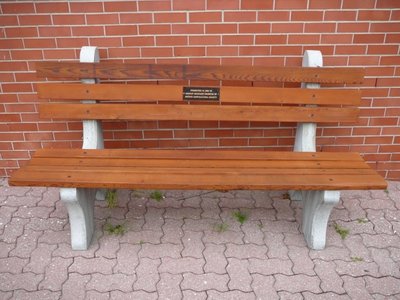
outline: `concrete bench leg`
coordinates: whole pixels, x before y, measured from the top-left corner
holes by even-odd
[[[304,191],[302,194],[303,206],[302,229],[307,243],[310,248],[317,250],[324,249],[326,241],[326,233],[328,220],[332,209],[339,201],[340,197],[340,191]]]
[[[90,244],[94,230],[94,203],[96,191],[92,189],[74,188],[62,188],[60,191],[61,200],[65,203],[68,211],[71,231],[71,246],[73,250],[87,250]]]

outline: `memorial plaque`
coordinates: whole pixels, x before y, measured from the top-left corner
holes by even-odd
[[[220,97],[220,88],[212,87],[183,87],[183,99],[185,100],[189,100],[193,101],[197,100],[214,101],[219,101]]]

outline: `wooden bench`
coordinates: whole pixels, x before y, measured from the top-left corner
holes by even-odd
[[[357,153],[342,153],[316,152],[316,123],[357,122],[360,91],[353,88],[334,88],[318,89],[320,83],[347,84],[362,83],[364,70],[360,68],[322,68],[322,54],[317,51],[306,51],[302,67],[260,67],[140,64],[99,62],[97,47],[82,47],[80,63],[62,62],[42,62],[37,64],[37,76],[58,79],[81,79],[81,83],[37,83],[38,97],[54,101],[41,103],[38,110],[42,119],[83,120],[83,149],[39,149],[27,164],[12,174],[8,184],[15,186],[37,186],[60,187],[61,200],[66,204],[70,219],[72,248],[77,250],[88,249],[94,229],[93,213],[96,188],[155,189],[238,190],[250,189],[263,190],[290,190],[291,199],[303,200],[302,230],[309,247],[316,249],[324,249],[328,218],[333,207],[339,200],[340,190],[367,189],[386,189],[386,181],[369,167]],[[195,150],[125,149],[103,149],[101,120],[194,120],[264,122],[298,122],[293,152],[283,152],[199,149]],[[171,81],[176,84],[126,84],[125,80]],[[212,81],[216,85],[212,88],[190,84],[197,80]],[[254,86],[243,87],[224,85],[239,81],[255,82]],[[263,87],[266,82],[280,83],[281,87]],[[282,87],[288,83],[302,83],[302,87]],[[95,84],[100,80],[109,80],[103,84]],[[177,86],[176,80],[185,82]]]

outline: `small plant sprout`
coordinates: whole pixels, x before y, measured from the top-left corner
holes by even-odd
[[[225,232],[228,229],[229,225],[227,223],[223,222],[221,223],[219,223],[215,224],[213,228],[214,230],[215,231],[219,233]]]
[[[352,256],[351,258],[352,262],[361,262],[365,260],[361,257],[356,256]]]
[[[368,222],[368,219],[364,218],[358,218],[357,221],[357,223],[362,224],[364,224]]]
[[[157,190],[153,191],[150,195],[150,198],[158,202],[160,202],[165,198],[161,191]]]
[[[241,212],[241,211],[237,211],[233,213],[233,217],[241,224],[243,224],[248,218],[247,214]]]
[[[336,223],[335,223],[334,227],[336,232],[340,235],[342,239],[344,239],[348,236],[349,232],[349,229],[343,227]]]
[[[112,225],[112,224],[107,222],[104,226],[104,230],[109,234],[119,235],[123,235],[126,231],[125,225],[123,224]]]
[[[389,190],[387,189],[386,189],[383,191],[387,194],[389,194]]]
[[[110,190],[107,190],[105,197],[105,198],[108,208],[115,208],[117,205],[117,196],[116,192],[118,192],[114,189]]]

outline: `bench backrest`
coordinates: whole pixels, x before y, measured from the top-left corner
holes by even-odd
[[[304,89],[298,87],[286,87],[296,83],[351,84],[360,84],[363,80],[364,72],[362,68],[258,67],[232,66],[139,64],[119,63],[79,63],[43,62],[36,65],[37,75],[41,77],[76,80],[82,78],[94,78],[106,80],[103,84],[61,83],[38,83],[37,88],[39,98],[62,101],[62,103],[44,103],[40,105],[40,116],[44,118],[62,119],[103,120],[199,120],[222,121],[327,122],[355,122],[358,117],[358,106],[361,98],[359,90],[346,88]],[[234,84],[239,81],[248,82],[248,86],[229,86],[229,82]],[[80,103],[79,100],[98,100],[98,103]],[[280,87],[271,87],[271,82]]]

